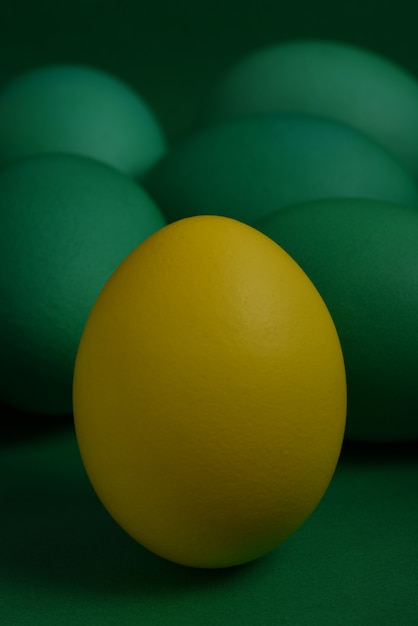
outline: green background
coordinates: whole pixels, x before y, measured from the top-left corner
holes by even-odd
[[[28,0],[0,3],[0,82],[21,71],[48,62],[80,62],[93,64],[116,74],[139,89],[157,112],[171,138],[177,137],[189,129],[196,105],[222,69],[249,51],[259,46],[294,37],[329,37],[369,47],[418,73],[418,56],[416,30],[418,14],[414,0],[383,1],[373,0],[295,0],[284,2],[269,0],[227,0],[217,3],[206,0],[117,0],[72,0],[33,2]]]
[[[379,625],[417,626],[418,614],[418,445],[345,445],[334,479],[322,502],[302,528],[273,553],[249,565],[222,571],[191,570],[163,561],[133,542],[110,518],[97,499],[87,479],[78,454],[71,418],[57,419],[20,415],[5,408],[1,409],[0,484],[0,624],[6,626],[208,625],[221,624],[297,626]],[[289,3],[227,0],[222,3],[161,0],[143,3],[134,0],[103,3],[95,0],[34,3],[17,1],[0,7],[0,83],[27,69],[49,62],[82,62],[106,69],[136,87],[154,108],[172,142],[192,130],[196,107],[222,69],[255,47],[293,37],[328,37],[366,46],[389,57],[418,75],[417,15],[412,1],[384,2],[353,0],[349,2],[295,0]]]

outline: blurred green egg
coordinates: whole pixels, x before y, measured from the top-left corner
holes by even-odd
[[[292,204],[328,197],[361,197],[378,199],[418,207],[418,192],[414,180],[395,159],[371,139],[356,129],[334,121],[312,116],[267,114],[239,118],[200,131],[171,147],[149,172],[143,181],[144,186],[154,198],[169,221],[199,214],[216,214],[237,219],[251,225],[258,218]]]
[[[356,199],[339,199],[313,202],[287,208],[257,222],[255,226],[281,246],[294,258],[311,279],[321,294],[332,316],[340,338],[346,367],[348,398],[348,409],[346,435],[348,439],[372,441],[394,441],[418,439],[418,322],[418,210],[376,201]]]
[[[68,155],[43,155],[17,161],[0,171],[0,295],[0,401],[16,408],[34,412],[54,414],[70,413],[73,366],[80,337],[91,308],[105,282],[120,263],[139,243],[166,223],[160,211],[142,188],[129,177],[102,163],[83,157]]]
[[[0,92],[0,165],[21,157],[42,153],[61,152],[83,155],[100,160],[131,176],[141,177],[166,149],[166,141],[158,120],[144,99],[129,86],[110,74],[96,68],[74,65],[55,65],[34,69],[18,76],[3,86]]]
[[[257,50],[240,60],[223,75],[213,87],[200,112],[200,124],[215,123],[238,116],[257,113],[274,112],[280,113],[293,112],[325,116],[353,126],[368,134],[399,159],[412,174],[418,178],[418,79],[403,68],[372,51],[340,42],[317,40],[296,40],[282,43]]]

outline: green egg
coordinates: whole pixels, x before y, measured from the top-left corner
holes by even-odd
[[[332,316],[341,341],[347,373],[348,407],[346,437],[353,440],[376,441],[402,441],[418,439],[418,270],[418,210],[376,201],[357,199],[339,199],[319,201],[291,207],[260,220],[255,226],[281,246],[294,258],[311,279],[321,294]]]
[[[413,176],[418,178],[418,79],[403,68],[372,51],[340,42],[317,40],[295,40],[259,49],[239,61],[218,80],[205,102],[200,113],[200,124],[211,124],[239,116],[257,113],[275,112],[282,113],[292,112],[325,116],[353,126],[368,134],[399,159]]]
[[[141,177],[166,149],[165,137],[155,115],[143,98],[129,86],[110,74],[96,68],[74,65],[55,65],[34,69],[15,78],[3,86],[0,92],[0,165],[21,157],[43,153],[62,152],[87,156],[102,161],[131,176]]]
[[[19,160],[0,171],[0,292],[1,296],[0,319],[0,401],[16,408],[36,413],[61,414],[70,413],[72,408],[71,395],[73,366],[80,337],[91,308],[105,282],[120,263],[139,243],[166,223],[160,211],[142,188],[129,177],[102,163],[83,157],[68,155],[42,155]]]
[[[171,148],[153,167],[143,181],[144,186],[154,198],[169,221],[198,214],[216,214],[237,219],[251,225],[255,220],[288,205],[329,197],[365,197],[418,207],[418,191],[414,180],[395,159],[371,139],[356,129],[334,121],[312,116],[267,114],[240,118],[199,131]]]

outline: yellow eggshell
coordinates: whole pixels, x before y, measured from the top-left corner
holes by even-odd
[[[75,425],[81,455],[94,489],[112,516],[134,539],[164,558],[193,567],[226,567],[255,559],[279,545],[305,521],[321,499],[333,475],[342,445],[346,410],[345,370],[340,344],[331,316],[315,287],[293,259],[273,241],[251,227],[227,217],[198,216],[181,220],[159,230],[133,251],[110,278],[91,311],[77,354],[73,390]]]

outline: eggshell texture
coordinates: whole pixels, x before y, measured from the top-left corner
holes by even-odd
[[[165,220],[151,199],[133,180],[104,164],[82,157],[62,155],[45,155],[18,161],[0,171],[0,290],[1,296],[0,319],[0,400],[4,403],[33,412],[56,414],[72,412],[71,392],[73,368],[78,344],[89,311],[105,282],[118,265],[142,240],[165,224]]]
[[[19,157],[49,152],[62,152],[78,154],[98,159],[132,176],[142,176],[166,149],[166,141],[162,130],[154,114],[144,99],[126,84],[106,72],[86,66],[58,65],[38,68],[18,76],[3,87],[0,93],[0,166]]]
[[[196,216],[165,226],[137,247],[112,275],[93,306],[80,342],[74,373],[74,422],[81,456],[95,491],[113,518],[136,540],[166,559],[193,567],[229,567],[258,558],[284,541],[307,519],[322,497],[332,477],[342,445],[346,412],[346,383],[342,351],[333,320],[314,285],[289,255],[269,238],[241,222],[218,216]]]
[[[369,50],[340,42],[321,40],[294,40],[257,50],[239,61],[221,77],[202,107],[200,124],[216,123],[233,117],[256,113],[275,112],[295,112],[325,116],[351,125],[367,133],[398,158],[413,175],[418,178],[418,81],[416,77],[391,61]]]
[[[418,192],[413,178],[401,167],[397,161],[377,144],[359,131],[335,121],[303,115],[280,115],[270,114],[237,119],[201,131],[172,147],[155,165],[144,179],[143,184],[156,201],[169,221],[198,214],[216,214],[237,219],[251,225],[257,219],[288,205],[328,197],[365,197],[418,207]]]
[[[256,226],[280,245],[300,264],[319,290],[331,313],[341,341],[347,373],[348,407],[346,437],[351,439],[375,441],[405,440],[418,438],[418,271],[418,210],[374,201],[341,199],[322,201],[291,207],[259,221]]]

